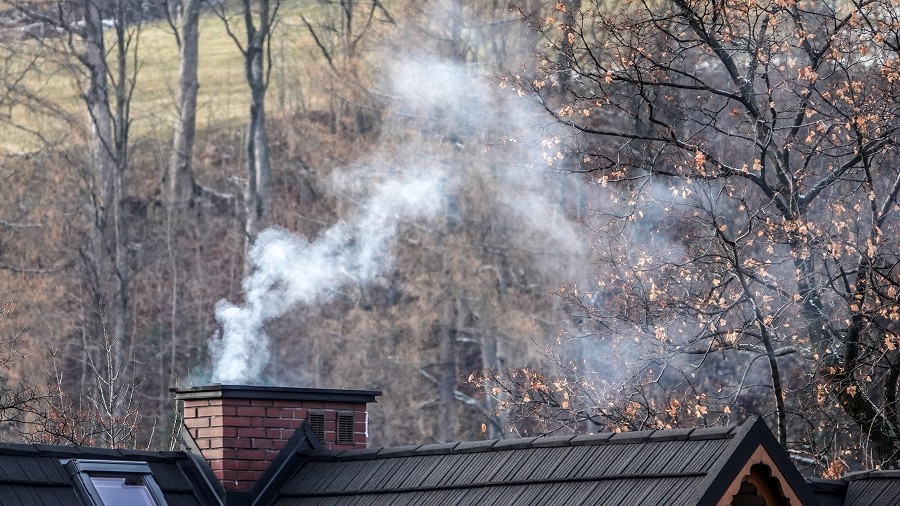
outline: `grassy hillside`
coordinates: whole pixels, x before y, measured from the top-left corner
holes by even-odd
[[[0,76],[8,87],[13,87],[20,92],[0,103],[0,150],[7,152],[36,150],[46,143],[55,144],[71,136],[73,124],[85,122],[84,108],[80,97],[79,68],[72,66],[62,38],[39,40],[29,39],[7,40],[0,49]],[[179,62],[178,49],[171,28],[164,20],[143,25],[131,49],[131,62],[138,63],[138,76],[132,106],[132,139],[145,138],[163,140],[169,137],[177,113],[176,106]],[[244,80],[242,56],[221,20],[211,12],[205,12],[200,21],[200,49],[198,127],[201,131],[210,127],[239,126],[247,114],[248,98]],[[292,4],[282,7],[272,50],[274,63],[270,93],[270,111],[299,106],[301,94],[297,73],[307,64],[309,47],[308,35],[298,24],[302,7]],[[114,32],[107,31],[108,51],[113,48]],[[240,34],[243,27],[235,21],[233,32]]]

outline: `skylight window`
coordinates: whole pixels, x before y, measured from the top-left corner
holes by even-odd
[[[69,459],[62,462],[72,477],[86,504],[92,506],[166,506],[165,498],[154,479],[149,465],[145,462],[114,461]]]

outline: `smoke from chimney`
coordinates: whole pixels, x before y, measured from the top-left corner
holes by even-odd
[[[246,301],[239,305],[223,300],[216,305],[216,317],[223,327],[222,339],[213,343],[214,368],[211,381],[219,383],[238,383],[259,382],[269,359],[268,337],[263,330],[263,324],[268,320],[279,316],[298,304],[309,304],[325,299],[342,286],[366,282],[378,275],[389,265],[389,247],[402,220],[426,219],[440,208],[442,200],[442,175],[431,170],[417,177],[404,176],[378,184],[367,199],[350,219],[336,223],[312,242],[281,228],[270,228],[260,233],[249,253],[253,272],[242,283]]]
[[[391,98],[393,108],[379,138],[382,145],[373,151],[370,164],[358,170],[340,169],[331,182],[344,201],[355,198],[361,203],[349,215],[311,241],[278,227],[261,232],[249,253],[252,272],[242,283],[245,299],[241,305],[222,300],[216,306],[216,317],[222,326],[222,337],[210,343],[214,362],[211,381],[222,383],[260,382],[269,358],[268,338],[263,331],[264,323],[298,305],[320,303],[345,286],[366,283],[390,269],[392,244],[401,222],[427,220],[448,207],[448,197],[467,184],[481,185],[489,202],[481,203],[498,218],[512,224],[506,246],[525,250],[550,251],[569,259],[581,258],[582,248],[573,223],[568,221],[559,201],[545,198],[547,160],[560,156],[558,130],[546,122],[539,109],[525,101],[501,97],[497,86],[473,73],[471,67],[430,57],[413,55],[397,60],[385,74],[388,87],[379,95]],[[584,263],[580,261],[559,262],[555,257],[537,268],[547,272],[564,263],[569,270]]]

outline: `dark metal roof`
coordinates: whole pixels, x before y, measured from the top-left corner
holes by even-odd
[[[844,480],[848,481],[846,497],[844,502],[845,506],[895,506],[900,505],[900,471],[893,470],[891,471],[867,471],[845,475]]]
[[[667,431],[649,431],[556,438],[497,440],[335,452],[299,450],[285,472],[276,495],[260,504],[287,506],[314,504],[378,505],[383,504],[449,505],[460,504],[543,504],[689,505],[716,504],[753,452],[762,444],[771,453],[781,451],[774,438],[762,421],[754,420],[738,427]],[[804,504],[817,504],[797,471],[785,457],[781,460],[773,459]]]
[[[848,484],[845,480],[829,480],[812,478],[806,480],[813,492],[819,502],[820,506],[843,506]]]
[[[628,433],[433,444],[334,452],[323,450],[308,426],[299,429],[251,494],[244,493],[238,502],[263,506],[340,505],[364,506],[406,504],[445,506],[476,504],[523,504],[716,505],[756,449],[762,446],[803,505],[840,506],[897,506],[900,502],[900,471],[872,471],[848,475],[844,480],[803,480],[763,421],[752,420],[738,427]],[[62,463],[65,459],[131,461],[146,461],[169,506],[222,506],[225,492],[211,480],[211,469],[190,452],[149,452],[65,446],[0,444],[0,505],[79,505],[82,501]]]
[[[818,499],[821,506],[895,506],[900,505],[900,471],[896,470],[886,471],[866,471],[851,473],[838,480],[808,479],[808,484]]]
[[[196,506],[217,505],[221,502],[205,482],[195,460],[184,452],[153,452],[106,449],[72,446],[31,445],[21,444],[1,444],[0,452],[0,503],[20,506],[41,505],[78,505],[83,503],[74,483],[60,462],[65,459],[87,459],[147,462],[157,484],[162,491],[169,506]]]

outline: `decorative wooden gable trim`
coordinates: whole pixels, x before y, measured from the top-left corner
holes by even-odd
[[[707,475],[698,485],[698,495],[697,506],[710,506],[733,505],[736,494],[740,493],[741,485],[746,477],[752,476],[753,466],[758,464],[768,478],[758,482],[766,488],[781,488],[780,494],[789,506],[818,506],[818,500],[775,437],[762,420],[756,417],[738,427],[729,448],[717,459],[717,463],[710,469]],[[755,500],[756,505],[767,504],[762,497],[744,496]],[[755,486],[747,482],[745,491]],[[737,505],[747,501],[739,500]]]
[[[765,506],[807,506],[798,498],[797,494],[791,487],[761,443],[739,472],[717,504],[717,506],[739,506],[743,504],[760,504],[756,502],[744,502],[748,489],[754,490],[757,497],[763,499]]]

